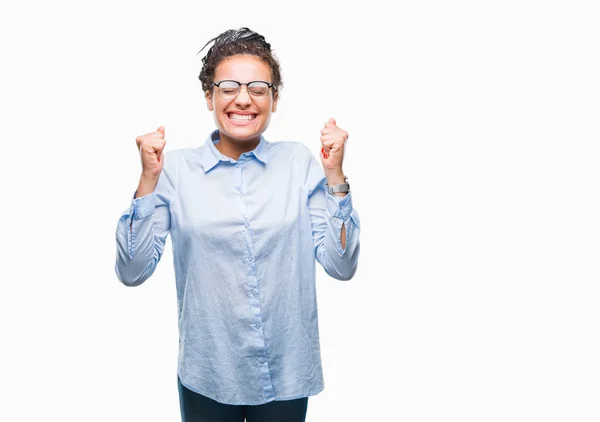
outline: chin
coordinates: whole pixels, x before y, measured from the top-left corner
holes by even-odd
[[[245,141],[250,141],[261,138],[262,131],[246,131],[235,128],[232,130],[227,130],[223,132],[232,139],[244,142]]]
[[[228,125],[224,128],[219,130],[230,138],[242,142],[248,142],[258,140],[267,128],[269,126],[262,126],[258,128],[239,127]]]

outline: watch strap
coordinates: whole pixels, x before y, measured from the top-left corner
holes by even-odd
[[[348,180],[346,176],[344,176],[344,181],[345,183],[333,185],[334,186],[330,186],[326,183],[325,185],[327,190],[329,194],[340,193],[346,193],[350,191],[350,186],[348,182]]]

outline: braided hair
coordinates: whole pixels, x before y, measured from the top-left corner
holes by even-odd
[[[271,70],[273,84],[279,91],[283,85],[280,72],[280,66],[271,49],[271,45],[267,42],[263,36],[245,27],[236,30],[231,29],[224,32],[206,43],[198,53],[198,54],[212,42],[215,42],[208,50],[205,56],[202,60],[203,65],[199,77],[204,92],[211,90],[216,69],[222,60],[228,57],[241,54],[249,54],[257,57],[270,66]]]

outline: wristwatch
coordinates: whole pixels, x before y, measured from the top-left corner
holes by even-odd
[[[350,187],[348,183],[348,180],[346,176],[344,176],[344,183],[335,185],[330,187],[327,183],[325,185],[327,192],[332,195],[335,193],[346,193],[350,191]]]

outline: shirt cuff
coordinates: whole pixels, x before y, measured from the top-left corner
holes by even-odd
[[[352,203],[351,192],[349,192],[343,197],[332,195],[326,192],[327,202],[327,209],[328,213],[331,217],[340,219],[344,221],[348,219],[352,211]]]
[[[133,196],[130,209],[130,218],[133,220],[139,220],[147,217],[155,213],[155,199],[157,193],[153,192],[142,197],[135,198],[135,192]]]

